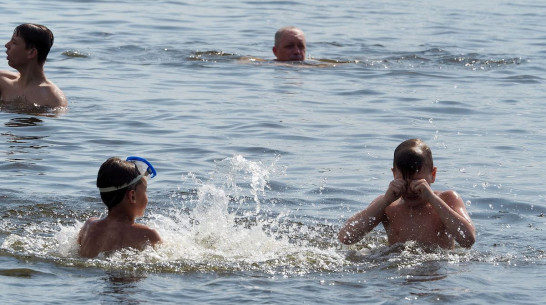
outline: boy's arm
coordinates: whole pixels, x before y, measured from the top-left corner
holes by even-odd
[[[149,239],[152,245],[154,246],[158,244],[162,243],[162,240],[159,234],[156,230],[152,229],[150,229],[151,231],[149,235]]]
[[[349,245],[353,244],[359,241],[368,233],[376,227],[384,218],[384,214],[385,208],[391,203],[385,201],[383,194],[374,200],[367,208],[359,212],[348,219],[338,234],[338,238],[341,243]]]
[[[134,227],[138,229],[138,237],[140,240],[141,244],[140,249],[142,250],[148,244],[154,246],[162,242],[162,240],[158,232],[155,230],[144,225],[140,224],[135,224]]]
[[[4,70],[0,70],[0,101],[2,98],[2,92],[8,85],[10,81],[16,79],[18,75],[12,72]]]
[[[405,190],[405,181],[401,179],[397,179],[390,182],[388,189],[385,194],[378,197],[373,201],[370,204],[367,208],[349,218],[341,229],[338,235],[338,239],[344,244],[353,244],[359,241],[368,233],[372,230],[381,222],[385,220],[385,208],[400,197]]]
[[[83,239],[87,234],[87,232],[91,223],[92,222],[96,220],[98,218],[92,217],[87,220],[79,231],[77,240],[78,244],[79,245],[81,246]]]
[[[456,242],[463,247],[469,248],[475,243],[475,228],[466,209],[461,197],[454,191],[445,191],[438,194],[434,193],[427,182],[424,179],[413,181],[411,187],[422,194],[427,201],[431,204],[439,216],[445,226],[448,233],[453,236]]]
[[[475,243],[475,228],[466,209],[461,197],[454,191],[444,191],[439,196],[435,195],[433,201],[438,201],[434,203],[431,203],[442,220],[448,233],[452,235],[457,243],[462,247],[469,248]]]

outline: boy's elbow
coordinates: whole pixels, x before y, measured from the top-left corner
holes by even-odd
[[[157,232],[157,231],[154,230],[152,235],[151,242],[154,246],[158,244],[161,244],[162,242],[162,240],[160,236]]]
[[[476,240],[475,235],[472,235],[468,242],[468,244],[467,248],[469,248],[473,246]]]
[[[459,243],[460,246],[464,248],[469,249],[473,246],[474,242],[475,241],[471,241],[467,242]]]
[[[462,247],[467,248],[471,248],[474,244],[476,239],[475,234],[471,234],[471,235],[459,241],[459,245]]]
[[[350,233],[346,232],[343,230],[341,230],[338,234],[338,239],[341,243],[346,245],[350,245],[355,243],[355,241],[351,238]]]

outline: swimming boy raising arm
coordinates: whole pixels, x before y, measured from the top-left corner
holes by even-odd
[[[147,245],[155,245],[161,242],[159,234],[154,230],[144,225],[135,223],[136,218],[143,216],[148,203],[147,190],[147,179],[156,175],[155,170],[149,162],[142,158],[136,157],[128,157],[126,161],[114,157],[109,159],[101,165],[97,179],[97,185],[101,194],[101,198],[108,208],[108,215],[102,219],[93,217],[86,221],[79,233],[78,240],[80,256],[90,258],[95,257],[102,252],[109,252],[125,248],[134,248],[142,251]]]
[[[338,237],[343,244],[353,244],[360,240],[381,222],[386,230],[389,244],[400,243],[412,240],[429,247],[453,248],[455,241],[464,247],[471,247],[475,241],[475,230],[461,198],[453,191],[433,191],[429,186],[435,181],[436,169],[433,165],[430,149],[421,140],[413,139],[402,142],[396,149],[392,169],[394,178],[384,195],[378,197],[364,210],[351,217],[340,230]]]
[[[349,218],[338,234],[338,239],[344,244],[353,244],[359,241],[367,234],[375,228],[381,222],[385,223],[387,220],[385,213],[385,209],[393,202],[398,199],[405,189],[405,181],[400,179],[396,179],[391,181],[385,194],[380,196],[373,200],[367,208]]]
[[[453,237],[456,242],[462,247],[469,248],[475,243],[475,228],[469,216],[464,203],[462,199],[455,191],[451,190],[440,192],[434,192],[431,188],[429,183],[424,179],[410,181],[409,189],[417,195],[423,202],[427,202],[431,205],[444,226],[447,234]]]

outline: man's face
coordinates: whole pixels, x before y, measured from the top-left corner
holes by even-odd
[[[301,61],[305,60],[306,48],[306,43],[304,33],[298,30],[287,30],[282,35],[278,46],[273,47],[273,52],[277,58],[278,61]]]
[[[11,67],[15,68],[19,66],[25,62],[27,58],[28,52],[32,50],[26,49],[26,45],[24,40],[20,37],[14,34],[11,39],[11,40],[6,43],[5,48],[6,46],[6,51],[8,63]]]

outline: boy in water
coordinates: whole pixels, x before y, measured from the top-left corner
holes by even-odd
[[[454,191],[433,191],[430,186],[435,180],[437,168],[433,166],[432,154],[430,148],[422,141],[418,139],[410,139],[401,143],[395,150],[392,170],[394,178],[390,183],[386,192],[373,200],[367,208],[350,217],[340,231],[338,237],[343,244],[354,244],[360,240],[381,222],[386,230],[389,244],[402,243],[412,240],[425,247],[440,247],[446,249],[454,249],[454,240],[462,247],[469,248],[475,243],[475,228],[466,210],[465,205],[460,196]]]
[[[152,179],[157,173],[150,163],[141,157],[129,157],[124,161],[116,157],[112,157],[105,161],[101,166],[99,170],[96,183],[103,201],[108,209],[108,215],[102,219],[93,217],[86,221],[79,233],[78,242],[80,246],[78,255],[89,258],[95,257],[102,252],[108,252],[130,247],[142,250],[148,245],[155,245],[161,241],[159,234],[154,230],[142,224],[135,224],[135,218],[143,216],[148,202],[147,193],[147,182],[148,176]]]
[[[11,40],[5,44],[8,63],[12,68],[16,69],[18,73],[0,70],[0,101],[6,102],[21,103],[21,105],[32,105],[52,107],[66,107],[68,103],[63,93],[54,83],[47,79],[44,70],[44,66],[46,59],[54,40],[53,34],[47,27],[37,24],[21,24],[15,28]]]

